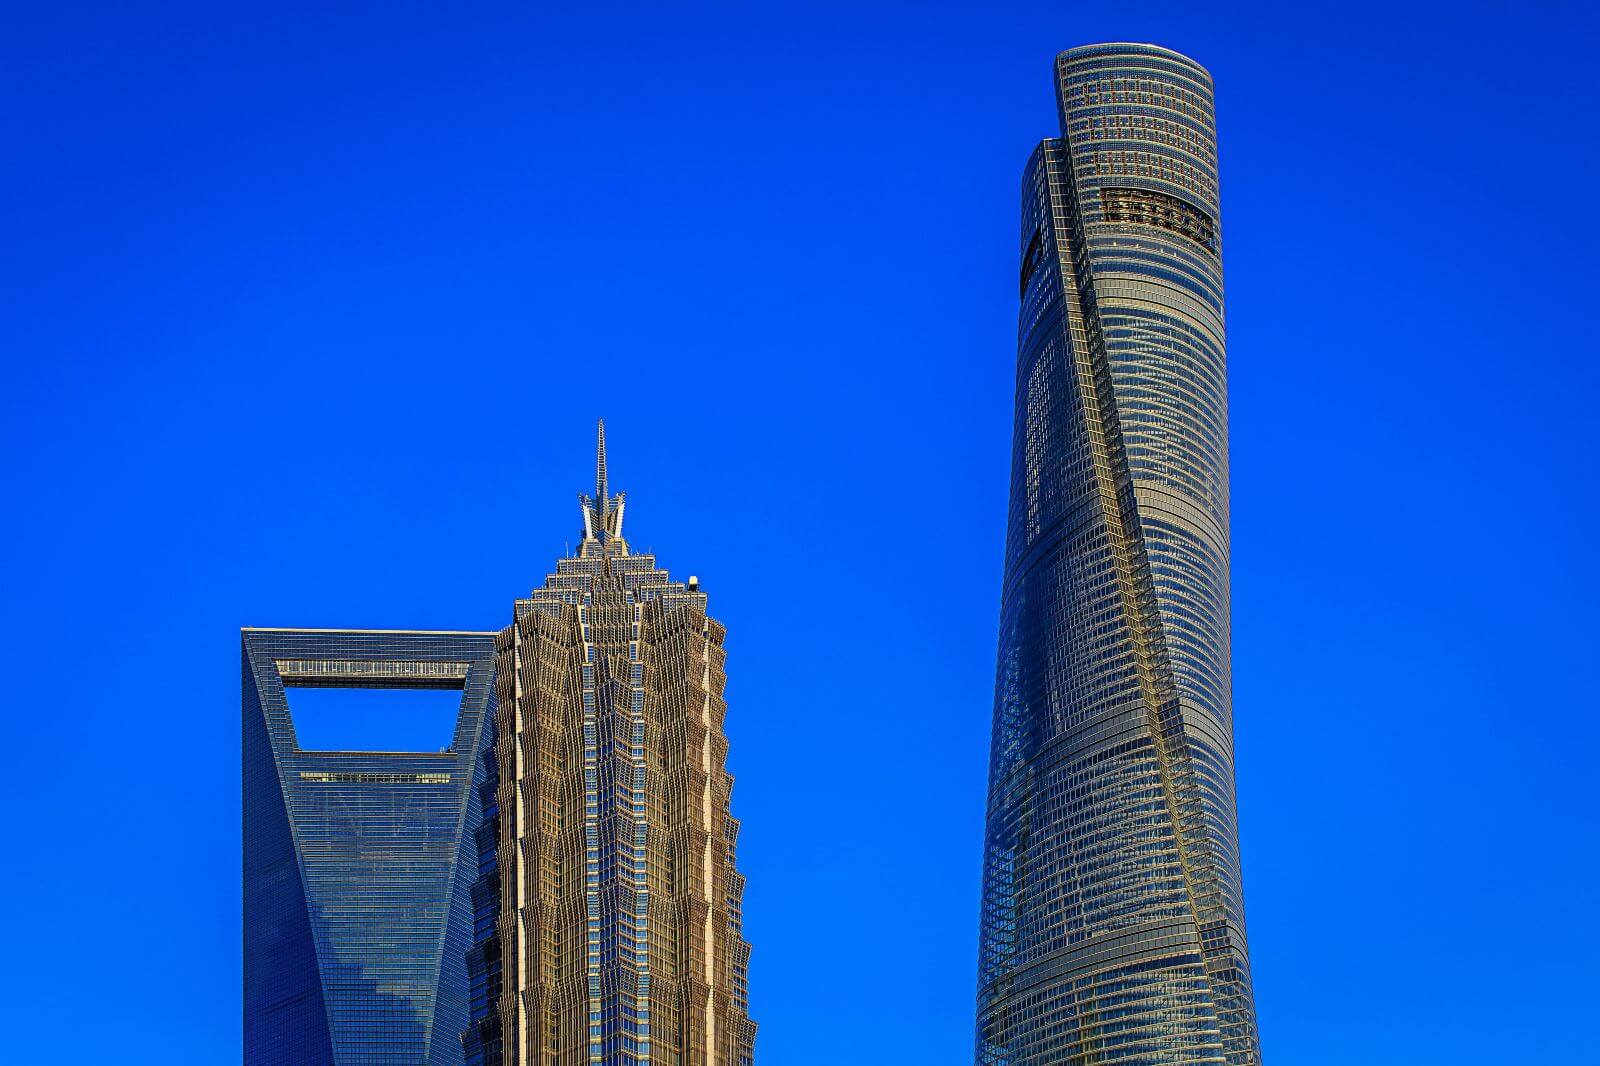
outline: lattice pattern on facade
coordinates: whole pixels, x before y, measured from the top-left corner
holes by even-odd
[[[743,938],[740,909],[744,884],[734,865],[737,823],[730,814],[733,777],[726,771],[723,626],[706,616],[706,596],[658,569],[653,555],[632,554],[622,535],[623,496],[609,494],[602,425],[595,497],[582,496],[584,533],[577,556],[561,559],[542,587],[516,604],[514,621],[498,638],[499,737],[504,981],[501,1014],[507,1066],[652,1063],[667,1066],[750,1066],[755,1033],[746,998],[750,947]]]

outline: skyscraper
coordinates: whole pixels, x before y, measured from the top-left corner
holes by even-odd
[[[244,1061],[251,1066],[366,1065],[406,1062],[438,1066],[489,1062],[481,1038],[499,948],[493,936],[497,878],[480,864],[494,861],[494,633],[247,629],[242,634]],[[463,693],[449,746],[441,752],[306,751],[292,721],[286,689],[327,688],[440,688]]]
[[[674,582],[650,554],[633,553],[623,535],[624,496],[609,494],[603,423],[599,432],[596,493],[580,498],[584,531],[577,556],[560,559],[540,589],[515,604],[515,618],[497,642],[502,880],[503,1027],[507,1066],[652,1063],[679,1066],[750,1066],[755,1036],[746,1001],[750,947],[742,935],[743,880],[733,865],[738,824],[729,811],[732,780],[725,767],[723,626],[709,618],[696,578]]]
[[[1229,539],[1224,312],[1212,81],[1206,70],[1181,54],[1146,44],[1106,44],[1070,49],[1055,60],[1060,137],[1043,141],[1026,164],[1022,192],[1020,312],[1013,458],[984,856],[976,1059],[994,1066],[1073,1062],[1105,1064],[1259,1063],[1246,941],[1235,814],[1229,636]]]
[[[543,587],[515,603],[513,624],[498,633],[246,629],[243,633],[244,1058],[247,1066],[639,1066],[751,1066],[755,1031],[748,1013],[749,946],[742,934],[743,880],[733,865],[738,824],[729,813],[732,778],[725,769],[723,626],[710,618],[696,578],[677,583],[622,538],[623,497],[609,495],[601,425],[596,496],[582,498],[583,535],[577,556],[560,559]],[[285,692],[295,687],[454,689],[463,694],[449,746],[428,752],[319,751],[303,749]]]

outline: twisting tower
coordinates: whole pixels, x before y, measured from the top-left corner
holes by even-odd
[[[1251,1066],[1260,1062],[1245,933],[1235,809],[1228,615],[1229,537],[1224,307],[1212,79],[1203,67],[1178,53],[1149,44],[1105,44],[1064,51],[1055,62],[1061,136],[1044,141],[1030,158],[1023,181],[1019,330],[1012,478],[991,757],[983,890],[976,1058],[987,1066],[1071,1063],[1135,1066],[1205,1063]]]

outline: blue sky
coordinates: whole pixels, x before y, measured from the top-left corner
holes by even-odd
[[[730,632],[730,722],[762,1065],[970,1062],[979,857],[1011,418],[1018,180],[1030,148],[1054,129],[1050,58],[1058,48],[1105,39],[1153,40],[1193,54],[1217,76],[1230,315],[1237,753],[1250,934],[1266,1058],[1279,1064],[1547,1063],[1600,1058],[1593,1025],[1596,877],[1594,652],[1582,612],[1595,602],[1596,170],[1595,16],[1575,5],[811,4],[743,5],[256,5],[49,5],[12,13],[0,50],[0,298],[3,645],[10,661],[0,909],[12,916],[0,980],[0,1060],[218,1063],[239,1057],[238,626],[498,628],[576,534],[597,416],[608,419],[614,484],[629,491],[630,540],[703,583]]]

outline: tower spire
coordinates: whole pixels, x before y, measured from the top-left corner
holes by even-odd
[[[604,420],[600,419],[597,428],[596,475],[596,495],[592,498],[584,494],[579,495],[584,523],[583,550],[593,544],[603,544],[615,541],[621,546],[622,553],[626,555],[626,546],[622,539],[622,524],[625,493],[610,494],[609,489]]]
[[[604,420],[600,418],[598,422],[597,437],[596,483],[596,497],[599,507],[602,529],[606,526],[605,520],[609,511],[609,502],[606,457],[606,448]]]

